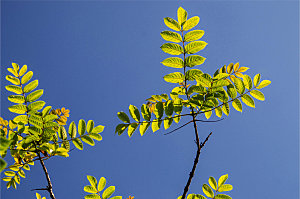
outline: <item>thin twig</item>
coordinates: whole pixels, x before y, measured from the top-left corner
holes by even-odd
[[[48,191],[48,188],[39,188],[37,189],[33,189],[30,191],[40,190],[44,190]]]
[[[218,122],[224,120],[224,118],[220,118],[222,119],[214,120],[202,120],[198,119],[194,121],[199,122],[197,121],[201,122],[207,122],[205,123]]]
[[[192,122],[194,121],[191,121],[187,123],[169,132],[164,134],[165,135],[171,134],[172,133],[182,128]]]

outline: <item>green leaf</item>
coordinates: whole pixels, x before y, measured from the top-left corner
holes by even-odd
[[[204,87],[210,87],[211,85],[211,78],[206,74],[202,74],[202,75],[196,78],[197,84],[198,85],[200,85]]]
[[[207,197],[213,198],[214,197],[214,193],[212,189],[206,184],[203,184],[202,189],[204,193]]]
[[[15,176],[15,172],[11,171],[5,171],[4,173],[5,175],[10,177]]]
[[[164,126],[165,130],[169,128],[171,125],[173,121],[173,118],[165,118],[164,121]]]
[[[237,92],[235,88],[232,84],[229,84],[227,87],[227,92],[229,96],[233,99],[237,97]]]
[[[217,182],[216,182],[215,178],[211,176],[211,178],[210,176],[208,181],[210,186],[215,190],[219,189],[218,188]]]
[[[164,44],[160,47],[165,53],[167,53],[173,55],[178,55],[183,54],[184,50],[183,49],[180,45],[171,43],[166,43]]]
[[[203,64],[206,58],[203,57],[198,55],[190,55],[192,56],[188,56],[185,61],[185,65],[188,67],[192,67]]]
[[[250,91],[250,94],[255,98],[259,100],[264,101],[265,99],[265,97],[263,93],[257,90],[254,90]]]
[[[173,101],[172,100],[168,100],[165,104],[165,109],[164,107],[165,111],[165,114],[168,116],[172,116],[174,108],[173,103]]]
[[[72,140],[73,143],[77,149],[82,150],[83,150],[83,145],[80,139],[78,138],[76,138]]]
[[[89,120],[87,124],[86,131],[89,133],[91,133],[94,127],[94,121],[93,120]]]
[[[225,183],[228,178],[228,174],[224,174],[226,175],[223,175],[219,178],[218,183],[218,187],[220,187]]]
[[[178,114],[180,114],[182,110],[183,106],[181,99],[177,98],[179,99],[175,99],[173,103],[174,108],[174,112]]]
[[[185,52],[188,54],[192,54],[196,53],[200,51],[206,47],[207,43],[203,41],[196,41],[192,42],[186,45],[185,48]]]
[[[247,106],[255,108],[255,105],[254,100],[248,95],[246,94],[241,97],[242,100]]]
[[[28,72],[22,77],[21,82],[22,84],[26,84],[32,77],[33,76],[33,72],[31,71]]]
[[[145,104],[143,104],[141,108],[141,110],[142,116],[145,120],[150,121],[151,117],[151,114],[149,109],[147,105]]]
[[[198,16],[194,16],[196,17],[193,17],[187,20],[182,26],[183,31],[186,31],[191,29],[196,26],[199,22],[200,18]]]
[[[245,86],[242,80],[238,78],[234,78],[234,82],[236,89],[238,93],[243,94],[245,91]]]
[[[163,103],[162,102],[158,102],[155,106],[153,113],[154,113],[157,119],[161,119],[161,118],[163,115],[163,111],[164,111],[163,107]]]
[[[271,85],[271,81],[269,80],[264,80],[255,88],[259,89],[263,88],[269,85],[270,83]]]
[[[23,66],[20,70],[19,72],[19,76],[22,76],[26,73],[27,69],[27,65],[23,65]]]
[[[88,185],[84,187],[84,191],[90,193],[97,193],[97,189],[92,186]]]
[[[202,77],[200,76],[204,73],[200,70],[198,69],[191,69],[187,71],[186,72],[186,79],[190,81],[196,80],[197,79]]]
[[[15,103],[24,103],[25,101],[24,97],[20,95],[10,95],[9,97],[8,95],[8,100]]]
[[[220,107],[219,107],[215,108],[216,117],[217,115],[220,119],[222,116],[222,108]]]
[[[165,25],[171,29],[175,30],[176,31],[180,31],[181,29],[180,25],[179,24],[176,20],[175,20],[171,18],[168,17],[164,18],[164,21]]]
[[[229,184],[224,184],[220,187],[219,187],[218,191],[221,192],[227,191],[231,191],[233,188],[233,186]]]
[[[184,81],[184,76],[183,74],[179,72],[174,72],[176,73],[171,73],[164,76],[164,80],[167,82],[172,83],[180,83]]]
[[[8,85],[4,87],[6,88],[6,90],[10,91],[17,94],[22,94],[23,92],[21,87],[13,85]]]
[[[42,109],[44,107],[45,103],[44,101],[35,101],[37,102],[32,102],[32,103],[28,105],[28,111],[33,111]]]
[[[186,35],[185,33],[184,40],[185,42],[189,42],[198,40],[199,39],[204,35],[204,31],[202,30],[195,30],[188,32]]]
[[[81,137],[82,141],[92,146],[96,145],[95,144],[92,138],[91,138],[87,135],[85,135]]]
[[[41,90],[37,90],[31,93],[26,97],[26,101],[28,102],[32,102],[36,100],[42,96],[43,94],[43,89],[39,89]]]
[[[139,128],[141,136],[143,136],[150,125],[150,123],[148,122],[144,122],[140,124],[140,130]]]
[[[97,189],[97,181],[95,177],[93,176],[87,175],[87,178],[89,182],[93,188]]]
[[[215,199],[233,199],[229,196],[224,194],[219,194],[215,196]]]
[[[119,133],[117,134],[120,135],[126,130],[129,125],[130,124],[120,124],[116,126],[115,133]]]
[[[93,133],[99,133],[103,132],[103,131],[105,127],[103,125],[99,125],[95,127],[94,127],[92,131],[90,132]]]
[[[59,137],[63,140],[67,139],[67,134],[65,128],[62,126],[60,126],[58,132]]]
[[[103,190],[105,187],[106,183],[106,179],[103,177],[101,177],[98,183],[98,187],[97,185],[98,188],[97,189],[99,192]]]
[[[85,133],[86,129],[86,124],[84,120],[82,119],[80,119],[78,125],[78,131],[79,135],[83,135]]]
[[[71,122],[71,124],[69,126],[68,132],[71,138],[75,138],[77,133],[77,131],[76,126],[74,122]]]
[[[261,77],[261,76],[262,75],[258,74],[254,76],[256,77],[253,78],[253,82],[255,87],[259,84]]]
[[[160,127],[162,122],[163,121],[159,120],[156,119],[152,121],[152,131],[155,132],[160,129]]]
[[[25,92],[23,93],[28,93],[35,89],[38,85],[38,80],[35,80],[31,82],[25,86],[23,90]]]
[[[102,136],[96,133],[91,133],[89,134],[90,138],[94,139],[98,141],[101,141],[102,140]]]
[[[222,110],[224,113],[225,114],[228,116],[230,112],[229,104],[227,103],[226,103],[222,106]]]
[[[48,106],[44,108],[42,112],[42,116],[44,117],[50,113],[50,110],[53,108],[50,106]]]
[[[9,111],[14,112],[12,113],[22,114],[26,113],[27,109],[28,108],[24,105],[15,105],[8,107]]]
[[[179,25],[183,25],[181,24],[184,23],[187,19],[187,14],[186,10],[185,10],[181,7],[179,7],[177,11],[177,12],[178,21]]]
[[[18,172],[19,176],[23,178],[25,178],[25,174],[24,170],[20,169]]]
[[[243,80],[244,84],[247,89],[251,89],[252,87],[252,81],[250,77],[251,76],[245,75],[243,75]]]
[[[115,186],[111,186],[109,187],[105,190],[104,191],[102,195],[102,199],[106,199],[110,197],[115,191]]]
[[[12,83],[16,85],[19,85],[20,84],[20,80],[17,78],[10,75],[8,75],[6,76],[6,80],[7,80]]]
[[[197,86],[195,85],[191,85],[193,86],[189,87],[188,94],[190,95],[194,93],[205,94],[206,93],[206,89],[202,86],[201,85]]]
[[[118,112],[118,114],[117,114],[119,119],[125,123],[130,123],[130,119],[129,118],[126,114],[127,113],[122,112]]]
[[[211,109],[210,111],[207,111],[204,113],[206,118],[209,119],[211,117],[212,113]]]
[[[101,197],[99,195],[95,194],[91,194],[87,195],[83,198],[88,199],[101,199]]]
[[[166,41],[177,42],[175,43],[182,42],[182,36],[181,38],[180,34],[170,31],[164,31],[160,33],[160,34],[164,40],[165,39]]]
[[[239,99],[234,99],[232,103],[232,106],[238,111],[242,112],[242,104]]]
[[[135,121],[139,122],[140,120],[140,116],[139,111],[137,107],[133,105],[130,105],[129,107],[129,111],[131,116]]]
[[[139,124],[137,123],[133,123],[129,125],[128,130],[128,136],[131,137],[133,133],[134,133],[137,128]]]
[[[162,61],[161,63],[166,66],[168,67],[177,68],[183,68],[184,66],[184,62],[181,58],[175,57],[172,57],[168,58]]]

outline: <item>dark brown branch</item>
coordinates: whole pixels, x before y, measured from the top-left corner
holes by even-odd
[[[191,122],[188,122],[185,124],[169,132],[164,134],[165,135],[171,134],[172,133],[182,128],[192,122],[194,121],[189,121]]]
[[[52,185],[48,172],[42,159],[39,152],[38,154],[37,152],[37,154],[39,157],[40,162],[44,171],[48,184],[47,189],[45,189],[49,192],[51,199],[55,199],[55,197],[52,189]]]

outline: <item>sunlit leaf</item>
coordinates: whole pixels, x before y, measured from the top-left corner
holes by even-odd
[[[181,38],[180,34],[170,31],[164,31],[160,33],[160,34],[164,40],[165,39],[166,41],[177,42],[175,43],[182,42],[182,36]]]
[[[115,186],[111,186],[109,187],[105,190],[104,191],[102,195],[102,199],[106,199],[110,197],[115,191]]]
[[[193,17],[189,19],[185,22],[184,23],[182,26],[183,31],[186,31],[191,29],[196,26],[199,22],[200,18],[198,16],[194,16],[196,17]]]
[[[130,123],[130,120],[126,113],[122,112],[118,112],[118,114],[117,114],[119,119],[125,123]]]
[[[211,178],[210,176],[208,181],[210,186],[215,190],[219,189],[218,188],[217,182],[216,182],[215,178],[211,176]]]
[[[137,123],[133,123],[129,125],[128,128],[128,136],[131,137],[133,133],[134,133],[137,128],[139,124]]]
[[[242,112],[242,104],[239,99],[234,99],[232,103],[232,106],[238,111]]]
[[[146,104],[143,104],[141,108],[141,110],[142,116],[145,120],[150,121],[151,117],[151,114],[149,109]]]
[[[22,84],[26,84],[32,77],[33,76],[33,72],[31,71],[28,72],[22,77],[21,82]]]
[[[192,67],[203,64],[206,58],[203,57],[198,55],[190,55],[192,56],[188,56],[185,61],[186,66],[191,67]]]
[[[185,52],[188,54],[193,54],[198,52],[206,47],[207,43],[203,41],[195,41],[193,42],[192,42],[186,45],[185,48]]]
[[[185,42],[189,42],[198,40],[199,39],[204,35],[204,31],[202,30],[195,30],[188,32],[186,35],[185,33],[184,40]]]
[[[173,18],[166,17],[165,19],[164,17],[164,22],[166,26],[176,31],[180,31],[181,29],[180,25],[179,24],[176,20],[172,19]]]
[[[150,125],[150,123],[148,122],[144,122],[140,124],[140,130],[139,128],[141,136],[143,136]]]
[[[269,85],[270,83],[271,85],[271,81],[269,80],[264,80],[255,88],[259,89],[263,88]]]
[[[185,10],[181,7],[179,7],[177,11],[177,12],[178,21],[179,25],[183,25],[181,24],[184,23],[187,19],[187,14],[186,10]]]
[[[8,95],[8,100],[15,103],[24,103],[25,101],[24,96],[18,95],[10,95],[9,97]]]
[[[253,79],[253,83],[255,87],[259,84],[261,77],[261,76],[262,75],[258,74],[256,75],[255,75]]]
[[[183,53],[184,51],[182,47],[180,45],[172,43],[166,43],[164,44],[160,47],[165,53],[167,53],[173,55],[179,55]]]
[[[234,80],[234,84],[238,93],[243,94],[245,91],[245,86],[242,80],[238,78],[235,78]]]
[[[172,83],[180,83],[184,81],[184,76],[183,74],[179,72],[174,72],[176,73],[171,73],[164,76],[164,80],[167,82]]]
[[[24,93],[26,93],[30,92],[35,89],[38,85],[38,80],[35,80],[31,82],[25,86],[23,90],[24,90]]]
[[[204,193],[207,197],[212,198],[214,197],[214,193],[213,190],[208,186],[210,185],[204,184],[203,183],[202,189]]]
[[[41,90],[37,90],[31,93],[26,97],[26,101],[28,102],[32,102],[40,98],[43,94],[43,89],[39,89]]]
[[[228,178],[228,174],[224,174],[226,175],[223,175],[219,178],[218,183],[218,187],[220,187],[225,183]]]
[[[140,116],[139,111],[136,106],[132,105],[129,106],[129,111],[131,116],[135,121],[139,122],[140,120]]]
[[[6,90],[10,91],[17,94],[22,94],[23,92],[21,87],[13,85],[7,85],[9,86],[5,86]]]
[[[263,93],[257,90],[254,90],[250,91],[250,94],[255,98],[259,100],[264,101],[265,99],[265,97]]]
[[[103,177],[101,177],[98,183],[97,189],[99,192],[103,190],[105,188],[106,184],[106,179]]]
[[[168,58],[162,61],[161,63],[166,66],[174,68],[183,68],[184,66],[184,62],[181,58],[175,57],[171,57],[169,58]]]
[[[233,186],[229,184],[224,184],[220,187],[219,187],[218,191],[221,192],[227,191],[231,191],[233,188]]]
[[[255,104],[254,100],[248,95],[246,94],[241,97],[241,98],[244,103],[248,106],[255,108]]]

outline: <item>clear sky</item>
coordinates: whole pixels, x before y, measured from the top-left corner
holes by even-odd
[[[118,111],[127,111],[130,103],[140,107],[146,98],[154,94],[168,93],[174,85],[164,82],[162,77],[166,74],[175,71],[159,63],[168,56],[159,49],[164,42],[158,33],[167,29],[162,21],[164,17],[176,17],[177,8],[181,6],[187,10],[190,16],[200,16],[199,28],[205,30],[204,40],[209,44],[200,54],[208,59],[199,69],[212,74],[219,67],[232,62],[239,62],[244,66],[250,67],[249,73],[251,77],[258,73],[262,73],[262,78],[272,80],[272,85],[262,90],[266,97],[266,102],[256,101],[256,109],[244,106],[244,112],[240,113],[232,109],[231,114],[221,122],[211,124],[199,123],[200,137],[205,138],[210,131],[214,133],[202,152],[195,176],[190,189],[190,193],[202,193],[201,185],[207,182],[209,176],[219,177],[223,174],[229,173],[229,183],[235,187],[230,196],[237,199],[269,198],[276,199],[288,198],[293,199],[299,198],[299,5],[297,1],[243,1],[189,1],[182,3],[171,1],[120,1],[58,2],[20,1],[12,2],[2,1],[1,10],[1,116],[7,119],[14,117],[6,108],[11,105],[6,99],[9,94],[3,87],[8,84],[4,77],[9,73],[5,70],[13,62],[23,65],[27,64],[40,83],[39,88],[45,89],[43,99],[55,108],[65,107],[71,110],[69,121],[87,120],[92,119],[98,124],[106,125],[102,140],[93,147],[84,144],[84,151],[74,150],[68,159],[57,157],[46,162],[57,198],[83,198],[84,194],[83,187],[88,184],[86,176],[106,177],[109,185],[116,185],[116,195],[134,195],[136,199],[174,199],[182,193],[192,166],[196,149],[193,130],[191,125],[165,137],[163,130],[153,133],[149,131],[142,138],[137,131],[130,140],[126,135],[114,136],[114,128],[119,122],[116,115]],[[1,198],[36,198],[31,189],[45,187],[46,181],[40,165],[36,164],[21,182],[16,190],[6,190],[1,183]],[[48,193],[39,192],[48,198]]]

